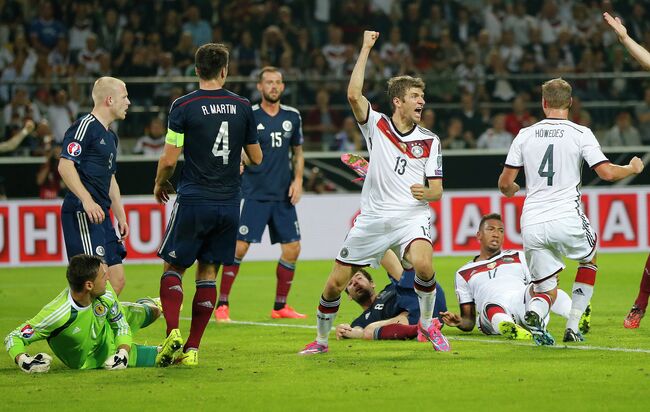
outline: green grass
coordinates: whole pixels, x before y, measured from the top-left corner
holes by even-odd
[[[444,328],[453,348],[450,353],[435,353],[428,344],[413,342],[331,341],[329,355],[299,357],[295,353],[315,337],[315,329],[210,323],[202,340],[199,368],[135,369],[117,372],[68,370],[56,359],[49,373],[38,377],[22,373],[7,355],[0,356],[0,409],[82,410],[89,407],[95,410],[280,410],[449,410],[647,410],[647,389],[650,385],[650,352],[608,351],[601,348],[650,349],[650,318],[637,330],[625,330],[621,324],[636,295],[645,254],[612,254],[600,256],[592,329],[583,345],[588,351],[514,344],[499,338],[486,338],[477,331],[468,334]],[[315,307],[332,262],[299,262],[289,304],[311,316],[306,320],[269,320],[275,288],[275,262],[244,262],[231,296],[231,316],[234,320],[314,326]],[[0,273],[0,334],[5,335],[36,312],[65,286],[63,268],[34,268],[2,269]],[[161,265],[126,265],[128,284],[121,298],[130,302],[143,295],[157,296]],[[440,283],[446,289],[449,308],[458,311],[453,286],[453,272],[468,258],[435,258]],[[164,319],[135,335],[138,343],[158,344],[164,336]],[[343,302],[337,321],[348,322],[360,312],[355,303]],[[186,281],[184,318],[190,317],[193,283]],[[575,274],[575,265],[570,263],[559,284],[568,290]],[[554,317],[549,330],[561,341],[565,321]],[[31,353],[50,350],[43,341],[30,348]],[[375,270],[376,283],[383,286],[385,275]],[[187,336],[190,321],[181,321],[181,331]]]

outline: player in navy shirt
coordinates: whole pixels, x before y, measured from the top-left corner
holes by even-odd
[[[293,280],[296,262],[300,252],[300,233],[295,206],[301,198],[304,166],[302,124],[300,113],[295,108],[280,104],[280,100],[284,87],[282,74],[276,67],[265,67],[260,72],[257,87],[262,96],[261,104],[253,106],[253,111],[257,133],[264,156],[264,163],[258,166],[247,166],[244,171],[242,185],[243,200],[234,263],[223,268],[218,306],[214,316],[218,322],[230,322],[228,297],[241,263],[249,248],[251,243],[259,243],[268,224],[271,242],[281,244],[281,254],[276,271],[277,284],[274,308],[271,313],[272,318],[306,318],[285,303]]]
[[[220,264],[233,264],[236,237],[239,220],[240,194],[240,164],[242,160],[242,149],[246,152],[248,161],[257,165],[262,162],[262,152],[258,143],[250,101],[223,88],[227,76],[229,52],[225,45],[210,43],[200,47],[195,54],[195,71],[199,78],[199,89],[179,98],[172,103],[169,114],[165,147],[159,161],[153,194],[159,203],[166,203],[174,190],[168,179],[173,175],[180,153],[184,154],[185,163],[176,190],[178,194],[158,255],[164,260],[164,271],[160,283],[160,296],[167,324],[167,336],[157,360],[158,365],[168,366],[178,358],[180,363],[191,366],[197,365],[199,343],[216,303],[216,277]],[[183,356],[179,354],[182,342],[178,328],[180,308],[183,301],[182,275],[197,259],[196,290],[193,301],[190,334],[184,347]]]
[[[363,313],[350,324],[341,324],[336,327],[336,338],[391,339],[414,339],[417,335],[417,325],[420,314],[418,299],[413,287],[415,272],[411,270],[403,270],[400,262],[395,253],[389,250],[385,255],[381,263],[387,271],[390,282],[381,292],[376,293],[374,282],[370,274],[364,269],[359,269],[352,277],[345,290],[348,295],[364,309]],[[437,287],[437,296],[433,317],[439,319],[439,313],[447,310],[444,292],[438,283]]]
[[[108,266],[109,279],[118,295],[124,287],[125,281],[122,259],[127,255],[122,241],[130,234],[118,184],[115,177],[118,137],[108,126],[115,120],[123,120],[130,103],[125,83],[113,77],[101,77],[95,83],[92,90],[94,105],[92,112],[78,120],[67,130],[64,136],[58,170],[69,191],[63,200],[61,219],[68,258],[80,254],[96,255],[104,258]],[[120,238],[117,236],[109,214],[110,207],[117,221]]]

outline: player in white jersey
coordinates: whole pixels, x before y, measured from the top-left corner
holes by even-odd
[[[602,152],[597,140],[589,129],[567,120],[571,102],[571,86],[561,78],[546,81],[542,86],[542,105],[546,119],[520,131],[510,148],[498,185],[501,192],[508,197],[513,196],[520,188],[515,180],[520,169],[524,169],[526,180],[527,192],[521,219],[522,236],[526,257],[531,273],[535,294],[526,307],[525,321],[529,327],[537,344],[544,345],[554,345],[554,339],[548,332],[543,321],[556,298],[558,272],[564,269],[563,257],[578,261],[579,265],[572,291],[572,307],[564,335],[564,342],[585,340],[578,330],[578,323],[591,298],[596,275],[596,235],[582,209],[580,188],[582,164],[583,159],[604,181],[616,181],[641,172],[644,166],[639,158],[635,157],[625,166],[613,165]]]
[[[395,77],[388,81],[388,95],[394,111],[390,118],[373,110],[369,102],[362,94],[366,63],[371,49],[379,36],[377,32],[365,31],[362,47],[348,86],[348,98],[354,115],[360,126],[372,158],[362,191],[361,202],[361,213],[355,220],[354,226],[348,233],[323,291],[317,313],[317,338],[299,353],[304,355],[328,352],[328,336],[340,304],[340,295],[357,269],[366,266],[377,267],[387,249],[391,249],[401,258],[404,265],[415,268],[415,290],[419,297],[420,313],[419,333],[438,350],[449,350],[449,344],[432,319],[435,297],[436,282],[432,263],[431,222],[428,202],[441,199],[442,193],[442,163],[439,138],[433,133],[418,126],[424,105],[424,81],[408,76]]]
[[[477,239],[480,245],[480,253],[471,261],[464,265],[456,272],[455,279],[456,294],[460,307],[460,314],[449,312],[441,313],[442,320],[448,325],[467,332],[473,330],[478,316],[478,325],[480,330],[487,335],[501,334],[510,339],[532,339],[531,333],[524,328],[525,302],[531,297],[530,288],[530,274],[523,251],[502,250],[504,235],[504,225],[500,214],[493,213],[482,217],[477,234]],[[568,319],[571,306],[571,298],[563,291],[558,289],[558,298],[550,310]],[[585,332],[589,329],[589,317],[581,318],[580,329]]]

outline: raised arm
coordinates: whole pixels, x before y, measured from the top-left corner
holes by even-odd
[[[380,33],[372,31],[364,31],[363,44],[356,63],[353,70],[348,87],[348,100],[352,109],[355,119],[360,123],[365,123],[368,114],[369,104],[368,100],[362,95],[363,86],[365,74],[365,69],[370,52]]]
[[[645,70],[650,70],[650,52],[640,45],[633,39],[629,36],[625,27],[622,23],[619,17],[614,18],[609,13],[605,12],[603,16],[605,20],[612,28],[616,33],[621,43],[639,63]]]

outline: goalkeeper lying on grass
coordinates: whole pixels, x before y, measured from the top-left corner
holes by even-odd
[[[89,369],[104,368],[110,370],[124,369],[128,366],[154,366],[158,352],[158,347],[137,345],[132,343],[132,334],[141,328],[148,326],[160,316],[161,311],[152,299],[143,299],[135,303],[120,303],[115,292],[107,281],[108,277],[106,266],[98,256],[78,255],[71,258],[67,271],[68,288],[63,291],[34,317],[11,332],[5,339],[6,348],[10,356],[25,373],[41,373],[49,370],[52,357],[45,353],[39,353],[33,357],[26,353],[26,346],[40,340],[47,339],[48,344],[56,356],[67,366],[74,369]]]

